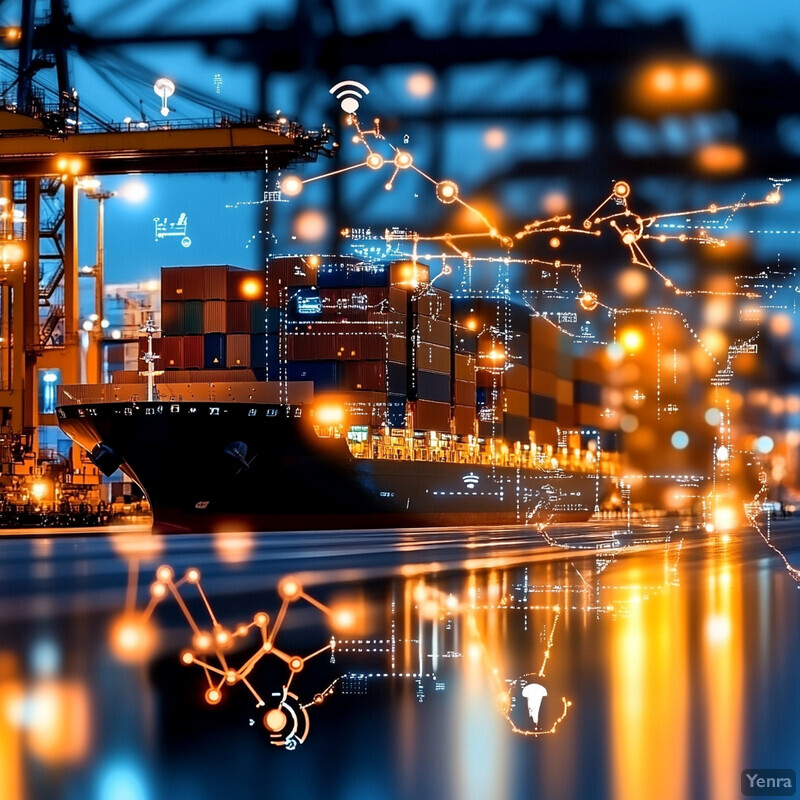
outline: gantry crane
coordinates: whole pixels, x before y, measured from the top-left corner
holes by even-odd
[[[5,31],[5,45],[20,50],[16,80],[1,93],[5,106],[0,106],[0,362],[0,460],[7,484],[15,476],[36,476],[41,470],[36,431],[40,425],[56,425],[53,410],[39,407],[39,371],[59,370],[64,383],[81,382],[81,358],[78,298],[78,189],[81,176],[135,173],[172,173],[264,170],[266,152],[270,169],[281,169],[293,161],[314,159],[321,153],[327,154],[328,131],[309,133],[288,121],[216,114],[211,120],[189,125],[167,121],[81,124],[79,95],[70,84],[65,43],[70,21],[65,0],[49,0],[49,14],[39,23],[35,17],[35,0],[23,0],[20,28]],[[58,102],[48,104],[34,79],[38,70],[56,68]],[[66,467],[70,482],[78,483],[90,472],[89,480],[97,480],[93,470],[79,464],[77,453]],[[43,269],[49,260],[55,267]]]

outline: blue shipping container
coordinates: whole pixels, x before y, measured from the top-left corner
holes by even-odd
[[[210,333],[204,335],[204,369],[226,368],[226,334],[222,333]]]

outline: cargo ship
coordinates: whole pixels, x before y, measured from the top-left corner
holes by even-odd
[[[427,265],[401,260],[377,263],[360,257],[274,257],[260,273],[227,266],[163,268],[161,329],[150,323],[139,343],[145,370],[114,372],[110,384],[59,387],[58,424],[107,476],[120,469],[141,486],[152,508],[154,530],[161,533],[528,524],[589,519],[610,495],[619,464],[601,429],[601,362],[564,353],[556,328],[504,292],[455,296],[433,284]]]

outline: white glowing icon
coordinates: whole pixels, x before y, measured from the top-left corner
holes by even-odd
[[[547,696],[547,691],[544,686],[534,683],[529,683],[522,690],[522,695],[527,699],[528,705],[528,712],[534,724],[538,725],[539,719],[539,714],[543,698]]]
[[[353,80],[346,80],[338,83],[329,90],[329,94],[334,94],[340,102],[341,109],[348,114],[353,114],[359,107],[359,100],[365,94],[369,94],[369,89],[361,83]]]
[[[154,92],[162,98],[161,115],[166,116],[171,112],[167,104],[167,98],[171,96],[175,93],[175,86],[174,82],[167,78],[162,77],[162,78],[157,79],[153,87]]]

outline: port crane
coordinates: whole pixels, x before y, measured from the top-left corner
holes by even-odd
[[[263,170],[267,152],[271,170],[328,153],[329,131],[308,132],[284,119],[264,119],[224,110],[202,120],[140,120],[112,123],[82,109],[79,94],[70,83],[68,52],[74,39],[67,0],[48,0],[46,13],[37,17],[37,0],[22,0],[20,26],[0,31],[0,47],[18,52],[12,81],[0,87],[0,464],[0,488],[29,481],[57,467],[62,480],[73,485],[98,481],[95,469],[81,462],[75,448],[69,465],[49,460],[36,441],[39,426],[55,424],[53,408],[40,405],[39,378],[43,370],[58,371],[64,383],[81,382],[81,355],[78,298],[78,200],[81,177],[117,174],[252,171]],[[94,339],[89,371],[99,381],[101,360],[99,337]],[[57,88],[52,94],[38,76],[44,70],[54,70]]]

